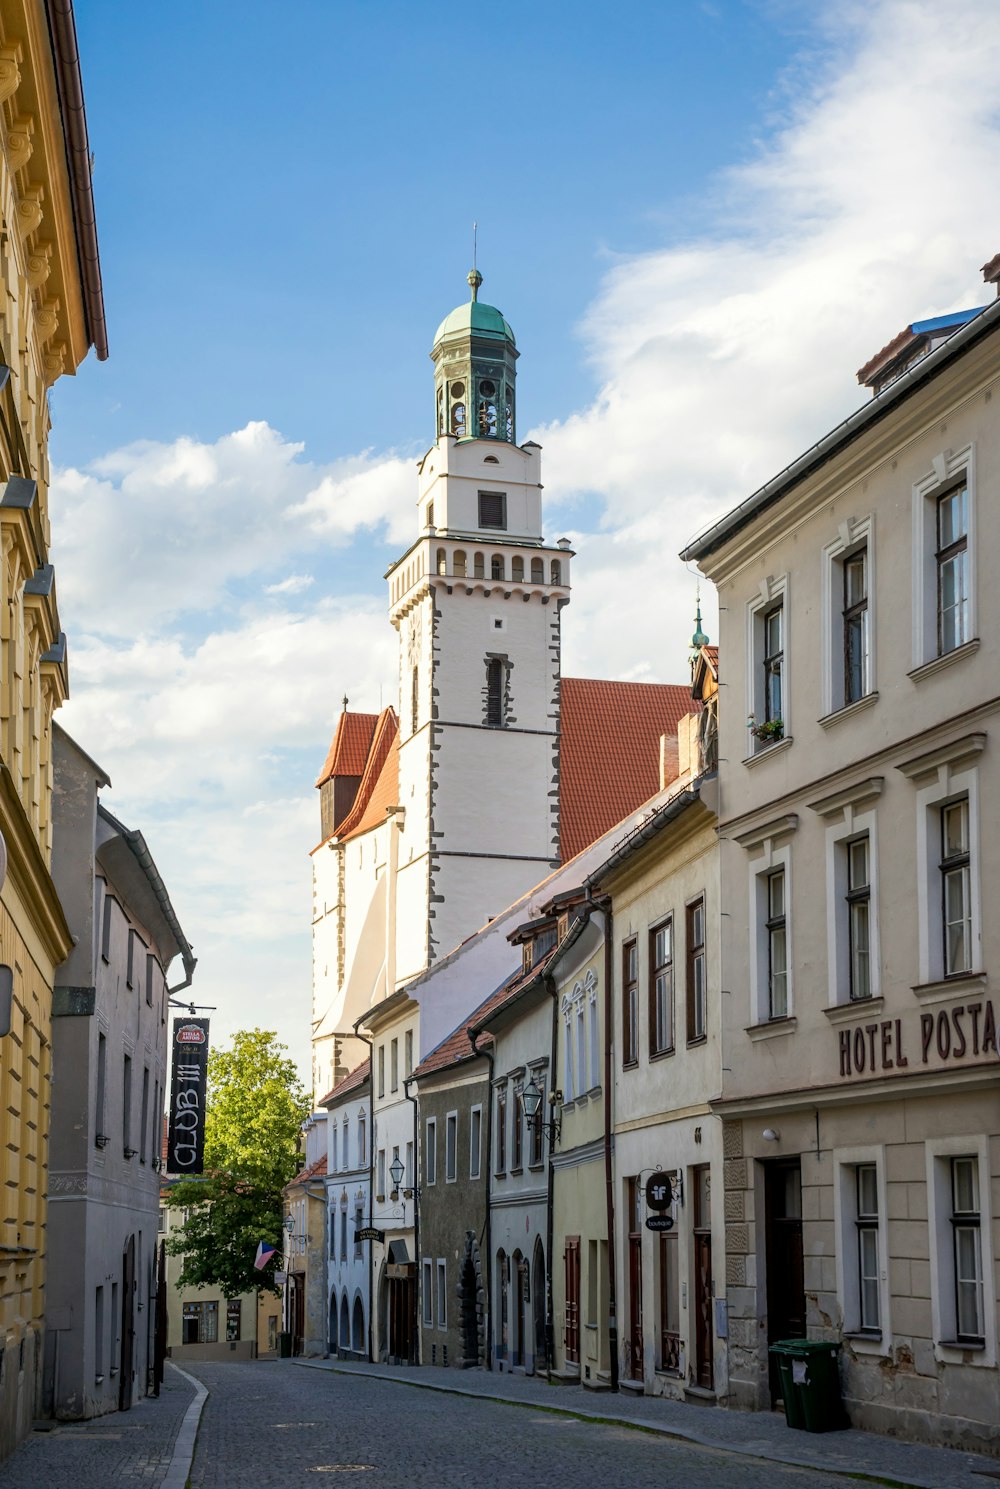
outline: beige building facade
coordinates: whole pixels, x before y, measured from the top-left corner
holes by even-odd
[[[721,1098],[711,1104],[723,1121],[730,1398],[736,1406],[766,1408],[777,1396],[767,1348],[778,1338],[807,1336],[839,1343],[845,1404],[855,1426],[995,1450],[1000,1407],[996,1305],[1000,1191],[997,1048],[1000,858],[994,826],[1000,792],[1000,702],[995,655],[1000,596],[989,580],[1000,558],[995,492],[1000,478],[1000,304],[992,304],[893,380],[878,396],[685,551],[718,584],[728,686],[720,719],[723,1037]]]

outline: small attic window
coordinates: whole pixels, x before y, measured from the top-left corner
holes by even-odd
[[[484,457],[484,463],[496,465],[500,463],[498,458],[491,455],[487,455],[489,456]]]

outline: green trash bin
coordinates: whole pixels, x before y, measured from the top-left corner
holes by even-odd
[[[769,1353],[774,1357],[780,1378],[782,1398],[787,1426],[800,1430],[805,1428],[805,1419],[800,1388],[794,1383],[792,1365],[792,1350],[800,1341],[791,1340],[778,1342],[770,1347]]]
[[[841,1399],[838,1358],[840,1343],[802,1339],[781,1341],[774,1348],[777,1355],[784,1391],[787,1371],[791,1393],[796,1402],[795,1416],[800,1420],[793,1420],[793,1413],[786,1408],[788,1424],[816,1433],[838,1430],[846,1425]]]
[[[292,1357],[292,1333],[283,1331],[278,1333],[279,1358],[285,1359]]]

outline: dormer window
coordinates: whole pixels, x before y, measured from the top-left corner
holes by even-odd
[[[506,497],[505,493],[480,491],[478,495],[479,507],[479,527],[503,530],[507,529]]]

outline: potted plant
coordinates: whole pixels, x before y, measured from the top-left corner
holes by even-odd
[[[758,722],[752,714],[748,719],[748,727],[752,735],[763,744],[767,745],[783,739],[783,722],[781,718],[768,719]]]

